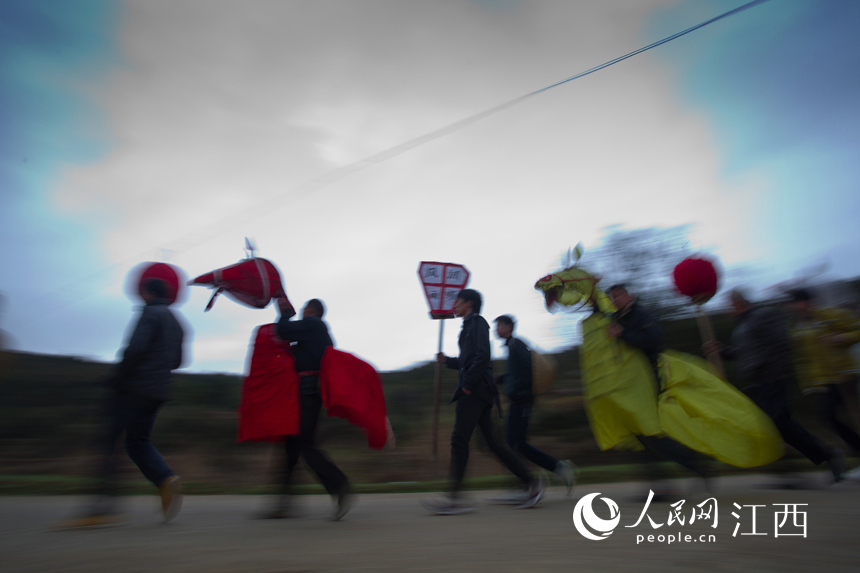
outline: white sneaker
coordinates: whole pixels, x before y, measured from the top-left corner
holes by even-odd
[[[555,475],[557,475],[566,486],[567,488],[566,496],[571,497],[577,480],[577,468],[568,460],[558,462],[554,471]]]
[[[534,507],[542,498],[545,492],[545,480],[542,474],[539,474],[538,478],[532,482],[528,495],[524,502],[517,506],[518,509],[526,509]]]
[[[860,465],[858,467],[844,473],[842,475],[843,478],[855,481],[860,481]]]

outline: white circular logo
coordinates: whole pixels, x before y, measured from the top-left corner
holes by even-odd
[[[580,534],[589,539],[594,540],[602,540],[607,538],[614,530],[617,526],[620,520],[620,512],[617,504],[612,500],[605,497],[601,497],[608,507],[610,512],[610,519],[606,520],[599,517],[594,513],[592,506],[592,502],[595,497],[601,495],[600,493],[592,493],[581,498],[577,503],[573,511],[573,521],[576,528]]]

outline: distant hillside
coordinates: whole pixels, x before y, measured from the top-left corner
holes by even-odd
[[[49,474],[88,476],[93,474],[93,442],[100,427],[99,405],[105,390],[102,385],[111,365],[74,358],[23,353],[3,353],[5,374],[0,381],[0,475]],[[280,445],[236,443],[236,409],[239,404],[241,377],[221,374],[190,374],[179,371],[175,376],[175,399],[162,409],[152,439],[180,473],[205,484],[258,485],[268,484],[281,460]],[[365,483],[444,478],[447,473],[448,441],[453,421],[453,407],[446,405],[456,385],[456,372],[443,372],[437,461],[430,457],[434,364],[428,363],[408,370],[382,373],[388,411],[399,440],[396,450],[375,452],[368,449],[363,434],[342,420],[326,417],[319,432],[325,448],[355,479]],[[554,355],[559,364],[559,379],[537,403],[530,427],[533,442],[561,459],[569,458],[582,465],[632,462],[629,453],[599,451],[594,443],[582,405],[577,347]],[[667,347],[700,355],[700,339],[695,318],[664,323]],[[499,464],[482,453],[482,440],[476,440],[477,452],[469,470],[474,476],[499,474]],[[731,329],[730,318],[722,315],[712,317],[718,339],[727,340]],[[496,373],[505,372],[505,360],[495,361]],[[807,416],[808,404],[798,403],[800,416]]]

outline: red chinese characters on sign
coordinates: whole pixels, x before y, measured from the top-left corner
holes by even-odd
[[[454,304],[459,293],[468,284],[470,273],[464,266],[452,263],[430,262],[420,262],[418,271],[419,277],[422,283],[430,310],[430,316],[434,319],[452,318]]]

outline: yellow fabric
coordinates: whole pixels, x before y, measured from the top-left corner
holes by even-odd
[[[583,321],[583,344],[580,350],[580,356],[586,411],[594,436],[602,451],[612,448],[640,450],[644,449],[635,435],[662,435],[663,431],[658,418],[656,385],[650,365],[643,353],[617,341],[605,333],[611,320],[603,314],[593,314]]]
[[[733,386],[723,381],[710,371],[710,365],[702,359],[670,350],[660,356],[659,371],[664,383],[658,406],[660,423],[667,435],[690,448],[724,462],[739,467],[754,467],[774,462],[783,455],[783,441],[772,421],[747,397]]]
[[[827,384],[846,381],[856,369],[850,351],[851,345],[860,342],[860,318],[847,310],[839,308],[810,309],[811,320],[799,320],[792,325],[791,334],[797,375],[802,391],[806,392]],[[836,345],[825,342],[820,337],[829,335],[847,335],[848,339],[845,344]]]
[[[595,439],[601,449],[644,449],[636,435],[665,435],[699,452],[738,467],[753,467],[773,462],[783,455],[783,442],[774,424],[750,399],[711,372],[706,361],[670,350],[661,355],[659,367],[664,389],[658,396],[657,382],[650,363],[643,352],[608,335],[607,328],[613,321],[606,315],[616,310],[611,301],[597,285],[599,279],[584,269],[574,267],[542,278],[534,286],[545,293],[548,306],[554,302],[566,305],[586,304],[597,305],[601,312],[593,314],[583,321],[583,343],[580,353],[586,411]]]

